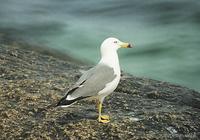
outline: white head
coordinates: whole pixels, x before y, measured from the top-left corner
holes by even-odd
[[[128,43],[123,42],[116,38],[111,37],[106,39],[105,39],[101,45],[101,53],[102,55],[107,54],[114,52],[115,52],[120,48],[131,48],[131,45]]]

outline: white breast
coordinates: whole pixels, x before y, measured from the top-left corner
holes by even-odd
[[[113,81],[107,84],[106,84],[105,88],[98,93],[99,96],[106,96],[113,92],[117,87],[119,83],[120,79],[120,76],[117,76]]]
[[[99,63],[101,63],[105,65],[109,65],[108,66],[113,68],[115,76],[116,75],[117,75],[115,79],[113,81],[106,84],[105,88],[98,93],[99,97],[100,100],[103,101],[105,97],[114,91],[118,85],[118,84],[120,80],[120,68],[119,64],[118,55],[116,50],[113,50],[112,49],[109,45],[106,51],[102,50],[101,53],[102,57]],[[108,50],[109,49],[110,49],[112,50]]]
[[[121,76],[119,64],[120,63],[116,64],[116,63],[113,65],[112,66],[114,70],[114,74],[117,75],[115,79],[112,81],[106,84],[105,88],[98,93],[99,97],[103,99],[108,95],[112,93],[117,87],[119,83],[120,79],[120,74]]]

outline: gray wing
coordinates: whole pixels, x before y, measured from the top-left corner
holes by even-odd
[[[75,99],[81,97],[88,97],[97,95],[98,92],[105,88],[106,84],[112,81],[116,78],[116,74],[115,76],[113,68],[106,65],[100,64],[99,64],[85,73],[84,73],[77,82],[72,90],[71,91],[73,92],[68,92],[67,97],[69,94],[71,98]]]
[[[90,69],[83,74],[75,84],[74,86],[78,86],[83,82],[88,79],[90,78],[88,77],[91,77],[95,71],[95,67],[94,67]]]

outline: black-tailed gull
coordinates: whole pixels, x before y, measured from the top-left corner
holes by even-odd
[[[101,59],[98,64],[94,67],[85,72],[75,84],[58,103],[57,106],[67,107],[79,100],[82,99],[90,97],[96,97],[98,100],[98,109],[99,113],[98,120],[100,122],[105,123],[109,122],[109,116],[105,115],[101,115],[102,105],[104,98],[115,90],[120,80],[120,69],[117,51],[120,48],[131,48],[131,44],[123,42],[113,37],[105,39],[101,45]]]

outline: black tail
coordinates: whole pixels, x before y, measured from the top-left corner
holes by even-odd
[[[61,99],[58,103],[57,106],[67,106],[65,107],[69,106],[77,101],[88,97],[79,97],[75,99],[71,100],[67,100],[66,96],[62,98]]]
[[[75,90],[79,88],[80,87],[76,87],[68,91],[68,93],[62,98],[61,99],[58,103],[57,106],[67,106],[65,107],[69,106],[75,102],[82,99],[89,97],[90,96],[83,97],[79,97],[75,99],[71,100],[67,100],[67,96],[74,92]],[[84,83],[86,81],[83,81],[80,85]]]

